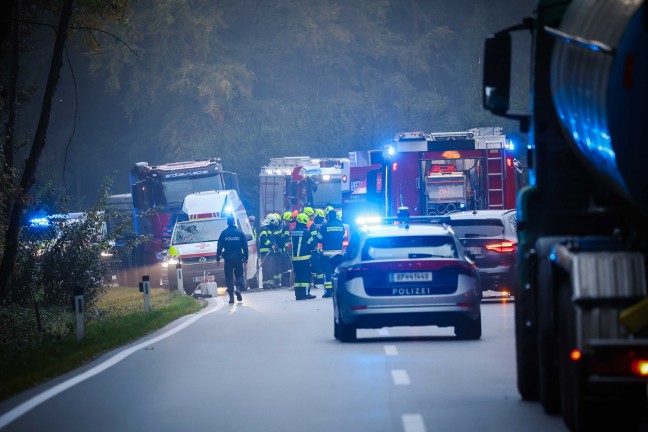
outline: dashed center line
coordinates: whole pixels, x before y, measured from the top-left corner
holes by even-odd
[[[395,345],[386,345],[384,346],[385,354],[388,356],[398,356],[398,351]]]
[[[377,329],[378,334],[382,336],[387,336],[389,335],[389,331],[385,328],[379,328],[381,329]]]
[[[393,380],[395,385],[409,385],[412,383],[411,382],[406,370],[392,370],[391,372]]]
[[[421,415],[417,414],[404,414],[402,417],[403,426],[404,432],[426,432],[425,424]]]

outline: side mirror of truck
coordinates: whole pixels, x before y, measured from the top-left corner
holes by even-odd
[[[510,94],[511,72],[511,35],[508,33],[502,33],[488,37],[485,42],[484,58],[483,81],[483,107],[495,114],[505,114],[509,110]]]

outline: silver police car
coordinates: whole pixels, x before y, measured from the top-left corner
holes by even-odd
[[[453,326],[456,337],[464,339],[479,339],[481,335],[481,325],[479,277],[476,267],[464,254],[462,245],[449,227],[425,224],[417,225],[400,224],[365,227],[353,234],[348,247],[335,272],[333,280],[334,326],[335,338],[345,343],[356,340],[358,328],[377,328],[393,326],[435,325],[442,327]]]

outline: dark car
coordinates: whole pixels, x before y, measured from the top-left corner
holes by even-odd
[[[474,260],[479,272],[482,291],[497,291],[515,295],[517,288],[517,226],[515,210],[479,210],[450,214],[450,225],[467,252]]]
[[[354,233],[342,261],[336,269],[333,280],[334,326],[335,338],[347,343],[356,339],[358,328],[377,328],[393,326],[435,325],[442,327],[453,326],[457,337],[467,339],[479,339],[481,335],[480,293],[477,270],[473,263],[464,256],[463,248],[450,228],[436,225],[409,225],[403,224],[366,227]]]

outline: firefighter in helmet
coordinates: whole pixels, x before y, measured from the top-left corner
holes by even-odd
[[[262,270],[263,286],[264,289],[270,289],[275,287],[274,282],[274,278],[276,271],[275,256],[275,251],[277,247],[274,231],[279,223],[274,213],[270,213],[266,217],[260,229],[258,238],[259,242],[258,248],[261,261]]]
[[[280,253],[280,283],[282,287],[288,287],[292,284],[290,283],[292,266],[290,251],[291,244],[290,241],[290,229],[289,225],[292,220],[292,212],[287,211],[282,214],[282,221],[278,229],[275,233]]]
[[[324,286],[325,290],[323,298],[327,298],[332,297],[332,277],[334,268],[330,259],[337,255],[342,254],[343,250],[344,233],[345,229],[341,221],[337,218],[335,209],[331,209],[327,215],[327,222],[320,227],[318,238],[320,239],[322,246],[321,264],[324,272]]]
[[[322,252],[321,243],[319,240],[319,233],[320,227],[325,223],[325,212],[321,209],[315,209],[315,215],[314,213],[313,223],[310,228],[311,233],[318,238],[318,244],[316,249],[311,258],[311,269],[314,287],[318,289],[324,289],[324,272],[321,261]]]
[[[295,276],[295,294],[296,300],[302,300],[313,299],[316,297],[310,294],[310,261],[311,255],[316,248],[317,238],[308,230],[307,225],[309,218],[305,213],[299,213],[296,219],[296,228],[290,233],[291,239],[291,255]]]

